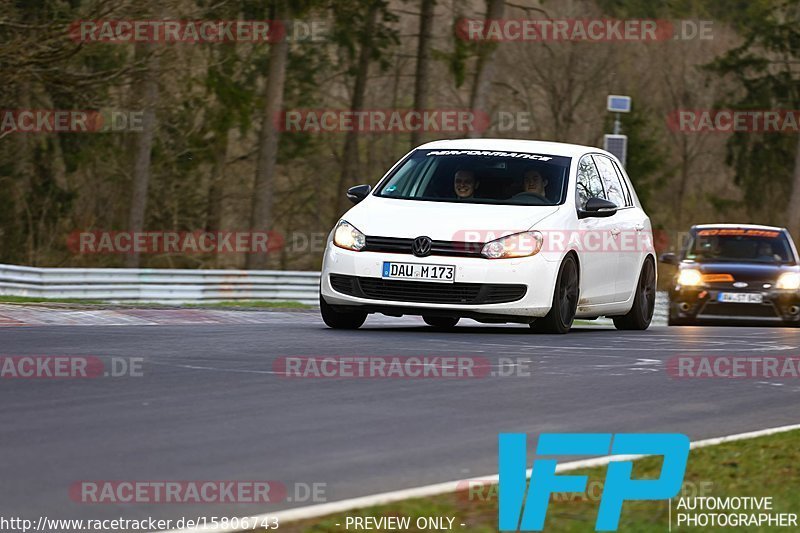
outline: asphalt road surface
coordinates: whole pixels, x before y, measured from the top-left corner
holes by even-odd
[[[797,329],[697,327],[653,328],[645,332],[617,332],[613,328],[582,326],[565,336],[536,335],[523,326],[485,326],[466,320],[453,332],[436,332],[416,318],[395,319],[370,317],[362,329],[351,332],[327,330],[315,312],[263,312],[255,323],[101,326],[93,325],[17,326],[0,327],[0,355],[83,355],[101,358],[142,358],[141,375],[90,379],[0,379],[0,516],[71,518],[241,516],[314,503],[297,497],[305,485],[324,484],[324,497],[330,501],[497,472],[497,433],[510,432],[683,432],[694,440],[794,423],[798,423],[799,379],[676,379],[667,372],[666,360],[679,355],[799,355],[800,339]],[[273,504],[85,504],[70,499],[70,487],[85,480],[281,480],[289,489],[289,501]],[[274,362],[282,356],[475,356],[495,370],[510,357],[519,367],[502,366],[510,375],[463,379],[290,379],[276,372]]]

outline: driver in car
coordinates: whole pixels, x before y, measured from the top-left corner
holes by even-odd
[[[759,244],[758,249],[756,260],[761,261],[766,261],[775,262],[776,260],[780,261],[780,256],[776,255],[771,245],[767,242],[763,242]]]
[[[528,194],[526,195],[534,194],[546,200],[546,193],[545,189],[549,182],[537,169],[529,169],[523,176],[523,190],[520,194]]]
[[[530,169],[524,175],[523,184],[524,188],[523,192],[536,194],[544,198],[546,194],[545,189],[549,182],[538,170]]]

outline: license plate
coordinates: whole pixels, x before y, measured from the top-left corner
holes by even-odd
[[[729,303],[746,303],[759,304],[763,303],[763,295],[759,293],[723,293],[718,294],[718,301]]]
[[[435,282],[453,283],[455,280],[455,266],[451,265],[415,264],[409,263],[383,262],[382,277],[386,279],[405,279]]]

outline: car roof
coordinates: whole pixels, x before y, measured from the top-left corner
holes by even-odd
[[[726,223],[722,224],[701,224],[692,226],[692,229],[716,229],[714,228],[730,229],[734,228],[741,229],[750,229],[774,231],[786,231],[786,228],[771,226],[751,224],[733,224]]]
[[[564,143],[545,141],[487,138],[477,138],[475,139],[457,139],[433,141],[417,147],[421,149],[445,149],[482,150],[505,151],[575,157],[582,155],[588,152],[600,153],[614,157],[613,155],[601,149],[594,147]]]

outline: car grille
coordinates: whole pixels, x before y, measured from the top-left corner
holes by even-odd
[[[482,257],[480,253],[485,243],[454,241],[447,241],[433,240],[430,255],[441,256],[478,257]],[[385,252],[403,254],[412,254],[412,244],[415,239],[409,238],[399,238],[389,237],[367,236],[365,246],[361,251]]]
[[[708,302],[700,312],[698,316],[707,317],[729,317],[734,316],[744,318],[752,317],[753,318],[779,318],[774,307],[770,304],[723,303]]]
[[[734,285],[734,282],[712,282],[705,285],[712,289],[722,291],[730,291],[739,292],[743,289]],[[774,287],[777,281],[773,280],[758,280],[752,281],[747,281],[749,287],[744,290],[754,290],[758,291],[765,287],[763,285],[769,285],[769,287]],[[737,280],[737,282],[742,280]]]
[[[447,283],[426,282],[403,280],[386,280],[381,278],[359,277],[336,274],[330,274],[331,287],[338,292],[352,296],[381,300],[407,302],[449,304],[489,304],[513,302],[519,300],[526,294],[527,286],[516,284]]]

